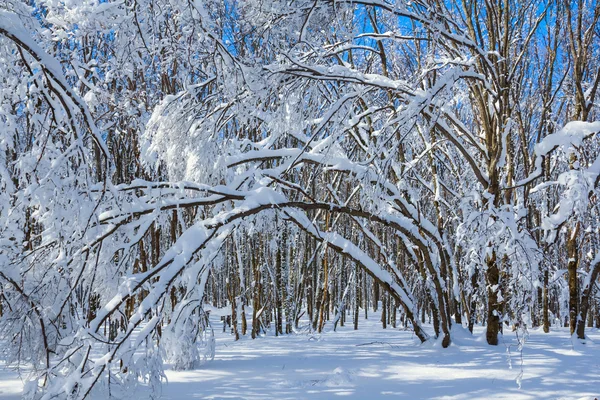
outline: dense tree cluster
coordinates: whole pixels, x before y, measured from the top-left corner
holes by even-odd
[[[34,366],[26,394],[32,398],[86,398],[96,390],[127,391],[139,380],[159,382],[164,358],[179,368],[189,368],[212,353],[204,304],[230,308],[233,334],[256,337],[265,333],[290,334],[307,318],[311,330],[321,332],[326,324],[359,326],[371,309],[382,310],[382,324],[410,328],[421,341],[438,340],[444,348],[452,344],[452,326],[485,324],[487,343],[495,346],[502,330],[566,324],[579,339],[585,339],[585,326],[600,325],[598,278],[600,271],[599,215],[600,149],[600,2],[588,0],[412,0],[341,0],[245,1],[211,0],[30,1],[6,0],[0,4],[0,339],[11,362]]]

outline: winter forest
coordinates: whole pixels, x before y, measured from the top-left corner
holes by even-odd
[[[417,398],[491,398],[595,398],[600,391],[600,0],[0,0],[0,368],[0,399],[9,385],[26,399],[185,398],[331,398],[340,395]],[[189,376],[185,392],[172,393],[181,376]],[[444,374],[445,390],[431,375]],[[276,371],[285,385],[269,380]],[[245,387],[239,376],[252,375]]]

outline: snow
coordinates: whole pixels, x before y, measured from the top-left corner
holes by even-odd
[[[584,140],[590,136],[600,132],[600,121],[593,122],[577,121],[571,121],[557,132],[547,136],[539,143],[534,146],[536,157],[534,162],[535,166],[535,170],[526,178],[516,183],[515,186],[523,185],[541,176],[542,170],[543,157],[547,156],[558,147],[568,151],[572,148],[582,146]],[[595,171],[597,166],[593,167],[591,172]]]
[[[359,319],[359,331],[354,331],[349,320],[345,326],[321,335],[305,333],[276,337],[270,336],[254,340],[246,338],[236,342],[218,326],[216,360],[195,371],[166,371],[168,383],[163,386],[163,398],[173,400],[187,398],[227,399],[264,399],[266,393],[273,399],[324,399],[340,397],[362,399],[387,398],[504,399],[565,398],[593,398],[600,394],[600,346],[591,344],[584,349],[573,347],[568,331],[562,328],[545,335],[541,330],[532,330],[523,351],[523,368],[522,389],[518,388],[516,380],[521,372],[520,359],[515,334],[508,331],[498,347],[488,346],[482,338],[483,328],[478,327],[474,336],[457,327],[453,333],[455,343],[448,350],[436,345],[419,345],[412,332],[395,329],[381,329],[380,314],[369,311],[369,320]],[[592,338],[600,343],[600,331],[589,331]],[[510,346],[510,359],[506,350]]]
[[[109,152],[104,141],[101,137],[94,124],[94,120],[86,104],[75,92],[68,83],[62,72],[62,69],[58,60],[45,52],[30,36],[24,27],[19,17],[16,13],[0,10],[0,34],[10,37],[13,37],[21,43],[25,48],[44,68],[52,77],[60,87],[54,87],[59,92],[64,91],[70,100],[74,102],[76,106],[83,115],[90,130],[95,139],[96,144],[100,147],[105,156],[108,156]]]
[[[546,335],[539,329],[532,330],[524,347],[522,368],[515,334],[507,330],[498,347],[485,345],[483,327],[477,327],[473,336],[460,327],[454,327],[452,347],[444,349],[437,343],[422,345],[410,331],[381,327],[380,314],[369,311],[369,319],[365,321],[362,309],[358,332],[354,331],[350,320],[334,333],[330,323],[323,334],[309,333],[305,329],[290,335],[262,337],[254,340],[247,336],[236,342],[230,334],[223,333],[219,316],[225,310],[214,310],[211,319],[217,338],[216,359],[192,371],[166,371],[167,382],[162,387],[162,399],[171,400],[200,398],[211,399],[263,399],[267,396],[274,399],[318,399],[343,398],[370,399],[401,398],[478,399],[593,399],[600,395],[600,340],[600,330],[589,329],[590,340],[586,344],[572,343],[567,328],[554,328]],[[15,371],[0,370],[0,400],[18,399],[22,384]],[[516,382],[522,371],[521,390]]]
[[[23,387],[23,384],[18,375],[17,372],[3,368],[0,368],[0,399],[20,399],[20,395]]]

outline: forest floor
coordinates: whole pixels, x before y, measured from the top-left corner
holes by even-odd
[[[498,347],[486,345],[482,327],[477,327],[474,336],[459,328],[455,330],[453,346],[443,350],[438,343],[420,345],[410,331],[382,327],[377,313],[369,313],[369,320],[360,319],[358,332],[349,324],[334,331],[330,329],[320,335],[306,332],[280,336],[268,336],[253,340],[247,336],[236,342],[230,334],[222,332],[217,315],[212,316],[217,339],[215,360],[189,372],[166,370],[168,382],[162,385],[162,398],[166,400],[193,399],[329,399],[333,398],[384,399],[588,399],[600,398],[600,330],[589,329],[589,339],[585,345],[572,341],[566,328],[555,328],[548,335],[537,329],[531,330],[521,353],[518,349],[518,342],[514,332],[505,332]],[[22,384],[15,372],[0,370],[0,399],[18,399]]]

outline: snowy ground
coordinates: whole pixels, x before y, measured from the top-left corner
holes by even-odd
[[[319,335],[304,333],[256,339],[244,338],[236,343],[230,335],[220,333],[217,325],[217,353],[214,361],[195,371],[167,371],[168,383],[163,385],[162,398],[170,400],[189,399],[326,399],[333,398],[380,399],[393,398],[420,399],[438,398],[451,399],[593,399],[600,396],[600,332],[596,330],[589,331],[591,340],[584,346],[579,344],[573,345],[567,331],[563,329],[546,334],[538,330],[531,331],[522,355],[517,351],[514,334],[507,332],[499,347],[487,346],[481,336],[482,327],[473,338],[461,331],[455,333],[455,343],[448,349],[442,349],[437,345],[419,345],[411,333],[392,329],[383,330],[376,314],[371,314],[368,321],[360,319],[360,329],[356,332],[349,326]],[[22,384],[14,372],[0,372],[0,399],[17,399]],[[521,388],[516,384],[522,371]]]

